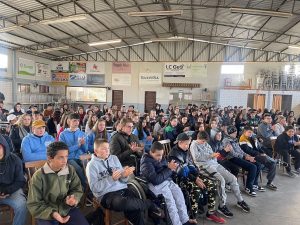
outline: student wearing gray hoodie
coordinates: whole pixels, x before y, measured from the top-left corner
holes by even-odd
[[[220,205],[217,211],[222,214],[227,218],[231,218],[233,215],[229,210],[226,205],[226,201],[227,197],[225,190],[225,183],[229,183],[232,191],[238,201],[237,204],[238,207],[242,208],[243,211],[248,212],[250,211],[250,209],[246,202],[243,199],[240,192],[239,185],[237,181],[237,178],[216,161],[220,154],[221,153],[214,153],[211,147],[207,142],[209,139],[209,135],[204,131],[198,133],[197,139],[192,142],[190,149],[195,164],[200,168],[206,170],[210,173],[217,179],[221,182],[221,198]]]
[[[135,168],[126,166],[123,168],[117,156],[110,155],[109,144],[106,140],[96,139],[94,145],[94,153],[91,160],[87,165],[86,172],[90,188],[96,198],[100,201],[102,206],[112,210],[121,212],[123,211],[126,217],[134,225],[144,225],[145,223],[143,213],[145,210],[150,209],[154,215],[159,216],[162,214],[150,200],[144,200],[137,198],[133,192],[129,190],[127,185],[128,177],[133,174]]]

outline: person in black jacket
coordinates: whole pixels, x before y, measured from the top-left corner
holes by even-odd
[[[193,218],[195,218],[201,205],[199,205],[201,195],[207,197],[208,209],[206,215],[207,219],[222,224],[226,222],[223,218],[218,216],[216,213],[216,198],[218,194],[217,182],[209,178],[209,174],[204,175],[205,171],[199,171],[197,167],[193,162],[192,158],[189,152],[189,147],[191,140],[189,136],[184,133],[178,134],[177,141],[176,139],[177,144],[173,147],[168,156],[169,160],[174,160],[179,166],[176,172],[176,182],[179,186],[184,194],[187,207],[189,212],[191,212]]]
[[[253,133],[253,129],[252,128],[248,126],[244,128],[243,133],[240,138],[239,141],[240,146],[243,151],[249,155],[256,158],[255,159],[256,161],[264,165],[268,170],[267,180],[268,180],[266,187],[272,190],[277,190],[277,187],[271,182],[274,180],[276,173],[276,161],[267,155],[265,153],[261,148],[259,143],[257,139],[252,138]]]
[[[295,177],[295,175],[291,170],[291,168],[290,155],[294,157],[295,158],[295,162],[294,166],[297,174],[300,174],[300,153],[297,148],[299,148],[300,144],[299,138],[295,135],[295,131],[293,126],[287,126],[282,134],[277,137],[274,147],[276,152],[283,156],[283,160],[286,165],[286,170],[287,174],[291,177]]]
[[[138,137],[132,134],[133,124],[132,120],[123,118],[120,122],[121,130],[112,136],[110,144],[111,153],[119,158],[120,162],[121,162],[122,166],[135,166],[136,168],[137,174],[139,170],[139,162],[143,152],[143,147],[139,146],[138,144],[139,142]]]
[[[13,225],[25,225],[27,214],[26,199],[22,189],[26,182],[24,176],[23,172],[22,161],[15,155],[11,151],[10,146],[7,142],[8,139],[1,135],[0,136],[0,205],[9,205],[14,211],[14,216]]]
[[[185,202],[183,194],[179,186],[172,181],[172,176],[173,172],[177,170],[178,164],[173,160],[168,162],[163,158],[164,150],[163,145],[158,142],[154,142],[151,147],[150,152],[144,154],[141,160],[141,175],[147,180],[149,188],[156,196],[161,195],[164,197],[168,211],[172,224],[181,225],[188,225],[195,224],[198,222],[193,219],[189,219]]]
[[[52,135],[55,139],[57,135],[57,125],[59,124],[61,117],[61,112],[59,110],[55,110],[57,111],[54,111],[51,117],[47,122],[47,126],[49,135]]]

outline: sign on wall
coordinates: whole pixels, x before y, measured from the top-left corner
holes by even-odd
[[[87,74],[87,85],[105,85],[105,75],[103,74]]]
[[[153,84],[157,85],[161,84],[161,74],[159,73],[140,73],[139,76],[139,84],[142,85],[149,85]]]
[[[87,83],[87,76],[86,74],[78,73],[80,74],[70,73],[69,76],[69,85],[72,86],[85,86]]]
[[[36,76],[49,77],[51,76],[50,65],[41,63],[36,63]]]
[[[69,73],[66,73],[58,72],[56,73],[52,73],[51,78],[52,84],[55,85],[67,85],[69,80]]]
[[[123,86],[131,86],[131,74],[112,74],[112,85]]]
[[[27,75],[34,76],[35,74],[35,64],[33,60],[23,59],[24,58],[19,58],[18,71],[18,75]]]
[[[165,63],[164,68],[164,78],[195,78],[193,79],[202,78],[206,78],[207,76],[207,64],[203,63],[178,63],[175,62],[171,63]]]
[[[89,74],[105,74],[105,64],[100,62],[87,62],[86,65],[86,73]]]
[[[127,62],[113,62],[112,65],[112,73],[116,73],[119,74],[124,73],[131,74],[131,64]]]
[[[69,67],[70,73],[86,73],[86,62],[70,62]]]
[[[51,64],[51,70],[57,72],[69,72],[69,62],[67,61],[52,61]]]

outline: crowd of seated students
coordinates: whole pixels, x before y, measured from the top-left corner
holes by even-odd
[[[267,191],[258,181],[263,166],[267,171],[267,182],[265,187],[271,190],[277,190],[277,186],[273,183],[276,175],[276,164],[278,157],[282,155],[282,161],[288,176],[295,177],[300,174],[300,143],[296,127],[300,122],[299,118],[297,122],[293,111],[283,113],[273,110],[259,110],[240,107],[227,107],[223,108],[189,105],[182,111],[176,106],[169,105],[165,112],[158,103],[151,112],[139,113],[132,105],[127,108],[123,105],[119,111],[117,107],[92,105],[85,109],[81,104],[75,109],[64,103],[60,108],[55,108],[49,103],[43,113],[39,112],[37,106],[33,105],[26,112],[18,102],[10,112],[4,108],[3,102],[0,102],[0,112],[1,120],[11,123],[5,134],[0,136],[0,204],[9,205],[14,211],[14,225],[24,225],[28,211],[36,220],[38,224],[89,224],[77,207],[84,192],[89,188],[87,205],[91,205],[91,197],[96,197],[103,207],[117,211],[123,211],[126,217],[135,225],[145,225],[143,212],[148,208],[153,217],[160,217],[164,214],[152,201],[137,198],[128,187],[127,182],[133,176],[142,176],[148,183],[149,188],[155,196],[163,195],[172,224],[196,224],[197,214],[204,211],[201,202],[204,192],[207,198],[206,219],[219,223],[227,222],[219,214],[229,218],[234,215],[226,206],[227,198],[226,189],[231,189],[237,201],[237,206],[247,213],[251,209],[242,197],[237,179],[240,169],[248,173],[244,192],[253,197],[257,195],[256,191],[262,192]],[[25,163],[45,159],[45,165],[34,174],[30,183],[27,201],[23,191],[26,181],[23,168]],[[169,139],[172,149],[166,157],[163,146],[157,141]],[[85,172],[79,156],[93,154]],[[295,170],[292,170],[291,157],[293,157]],[[106,128],[112,126],[114,130],[109,132]],[[220,201],[216,202],[219,194]]]

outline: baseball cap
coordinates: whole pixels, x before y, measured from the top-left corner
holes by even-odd
[[[185,141],[190,140],[190,137],[185,133],[180,133],[177,137],[175,142],[173,143],[175,144],[179,142],[180,141]]]
[[[18,117],[16,115],[12,114],[11,114],[7,116],[7,121],[10,122],[10,121],[15,119]]]
[[[227,131],[228,135],[229,135],[237,131],[237,128],[236,127],[231,125],[232,126],[228,126],[227,129]]]
[[[41,127],[46,127],[46,125],[44,121],[42,120],[36,120],[32,123],[32,127],[38,128]]]

